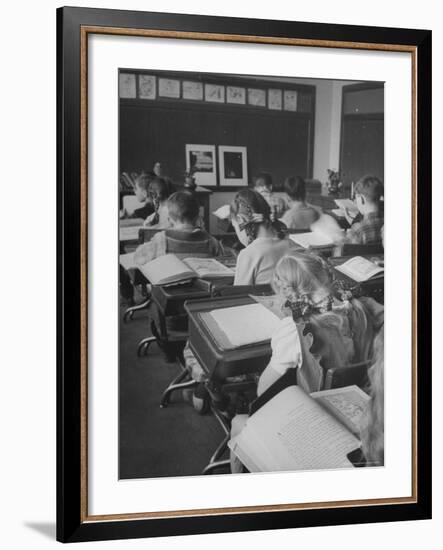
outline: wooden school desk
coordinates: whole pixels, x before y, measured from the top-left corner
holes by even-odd
[[[152,299],[156,306],[158,315],[160,336],[162,340],[166,343],[171,339],[171,335],[175,339],[178,337],[183,340],[183,336],[172,334],[167,330],[166,318],[169,317],[187,315],[184,306],[185,301],[208,297],[214,294],[216,290],[233,284],[234,276],[230,277],[223,277],[203,279],[195,279],[183,285],[163,286],[152,286]],[[137,352],[139,356],[145,354],[153,340],[149,337],[144,339],[139,343]],[[214,258],[228,267],[235,267],[236,259],[232,256]]]
[[[203,299],[186,302],[184,306],[189,316],[189,344],[192,351],[213,383],[222,383],[226,378],[251,373],[260,373],[268,363],[271,355],[270,340],[264,342],[229,350],[222,349],[213,333],[206,322],[208,313],[216,309],[226,308],[256,303],[249,295],[241,295],[207,299]]]
[[[232,287],[233,291],[238,290],[244,294],[208,299],[203,299],[186,302],[184,307],[189,316],[189,345],[196,358],[208,376],[208,382],[205,384],[211,395],[211,409],[224,433],[223,438],[212,455],[202,473],[209,474],[218,469],[229,467],[229,460],[220,460],[226,451],[230,435],[230,422],[214,405],[222,396],[222,391],[226,378],[251,373],[260,373],[267,365],[271,356],[270,340],[252,345],[230,350],[221,349],[215,337],[204,321],[205,314],[216,309],[257,303],[246,293],[259,294],[253,287],[238,289]],[[251,385],[250,381],[243,383],[232,383],[232,390],[236,385],[241,392],[244,385]],[[270,286],[266,285],[268,294],[272,293]]]
[[[119,219],[119,233],[120,253],[129,252],[136,247],[139,242],[139,231],[143,224],[143,219]]]

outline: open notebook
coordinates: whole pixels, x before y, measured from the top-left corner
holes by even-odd
[[[369,260],[360,256],[356,256],[335,268],[337,270],[351,278],[357,282],[361,282],[380,277],[384,275],[384,268]]]
[[[151,283],[155,285],[167,285],[182,282],[196,278],[234,278],[234,271],[213,258],[192,258],[180,259],[173,254],[167,254],[138,267]]]
[[[370,398],[356,386],[318,392],[308,395],[298,386],[290,386],[281,391],[250,417],[241,433],[229,442],[229,447],[233,452],[251,472],[265,472],[348,468],[353,466],[346,456],[360,446],[358,435],[360,422]]]
[[[290,233],[289,237],[292,241],[306,249],[316,247],[333,246],[334,242],[329,236],[320,232],[305,232],[307,233],[291,234]]]
[[[358,208],[355,203],[355,202],[350,199],[335,199],[335,203],[343,213],[343,215],[346,208],[352,217],[353,217],[357,216],[359,212]]]

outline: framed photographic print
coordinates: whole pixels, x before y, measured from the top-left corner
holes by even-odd
[[[58,137],[58,218],[57,539],[64,542],[422,519],[431,518],[431,31],[79,8],[57,9]],[[207,212],[222,211],[235,222],[222,251],[212,218],[203,223],[199,214],[202,204]],[[266,108],[253,108],[246,90],[263,91]],[[289,232],[271,215],[279,208]],[[289,206],[281,190],[283,182],[292,199]],[[261,184],[248,189],[248,177]],[[246,249],[238,255],[239,241]]]
[[[216,149],[214,145],[200,145],[186,144],[186,171],[192,174],[195,179],[197,185],[202,186],[217,186]]]
[[[247,148],[239,146],[218,146],[219,170],[220,186],[248,186],[247,156]]]

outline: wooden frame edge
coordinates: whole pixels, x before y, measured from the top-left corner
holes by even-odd
[[[412,278],[414,299],[417,295],[417,249],[417,153],[417,46],[367,43],[368,42],[345,42],[326,40],[273,37],[178,31],[156,30],[80,25],[81,115],[81,279],[82,283],[81,296],[81,432],[81,508],[80,515],[82,525],[105,521],[211,516],[268,512],[373,506],[389,504],[414,504],[418,502],[417,455],[417,345],[416,337],[417,299],[412,300],[413,347],[412,352],[412,409],[412,427],[413,431],[412,444],[412,495],[408,497],[346,501],[332,501],[316,503],[289,504],[262,506],[183,510],[160,512],[99,515],[88,515],[88,470],[87,466],[88,446],[88,435],[87,416],[88,412],[87,359],[87,223],[88,216],[87,201],[87,73],[88,47],[87,40],[89,34],[101,34],[197,40],[275,44],[279,45],[405,52],[411,54],[412,66],[412,189],[413,196],[412,217],[412,251],[413,255]]]

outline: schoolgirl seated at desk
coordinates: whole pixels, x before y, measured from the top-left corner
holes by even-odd
[[[258,395],[263,393],[291,368],[297,368],[297,384],[308,393],[321,390],[325,374],[328,369],[347,366],[356,363],[373,360],[373,345],[376,332],[380,329],[383,307],[370,298],[360,299],[354,298],[350,289],[344,288],[343,283],[333,281],[327,263],[318,256],[302,252],[294,252],[283,257],[276,266],[273,285],[287,314],[282,320],[271,340],[272,356],[271,361],[259,378],[257,390]],[[247,415],[238,415],[233,419],[231,435],[233,437],[240,432],[247,419]],[[238,461],[234,456],[231,463],[233,471],[242,471]]]
[[[289,240],[283,224],[272,217],[271,208],[264,198],[256,191],[249,189],[244,189],[238,193],[231,204],[231,220],[239,240],[245,247],[238,255],[234,285],[249,285],[270,284],[274,268],[278,260],[295,247],[294,243]]]

